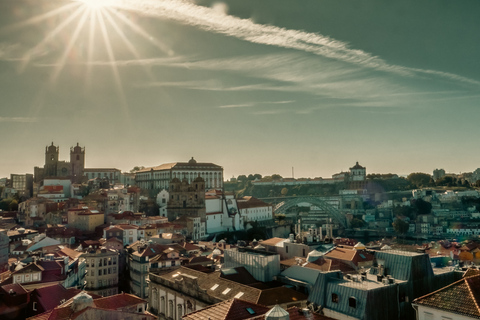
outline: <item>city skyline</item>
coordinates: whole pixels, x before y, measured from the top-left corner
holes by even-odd
[[[223,166],[225,179],[242,174],[280,175],[290,177],[294,166],[296,177],[327,177],[350,168],[358,161],[370,173],[393,173],[404,175],[413,172],[431,173],[437,168],[456,173],[471,172],[480,167],[480,152],[475,147],[476,121],[479,117],[480,53],[476,32],[480,26],[476,13],[480,7],[476,1],[464,1],[460,7],[448,1],[404,2],[390,5],[380,1],[305,1],[301,6],[284,1],[235,1],[125,0],[103,2],[104,7],[95,7],[88,1],[20,1],[0,3],[0,130],[2,154],[0,161],[0,178],[12,174],[33,173],[33,167],[43,164],[45,146],[53,142],[60,147],[60,160],[68,160],[68,150],[78,142],[86,148],[86,167],[115,167],[127,172],[135,166],[149,167],[171,162],[186,162],[192,157],[201,162],[211,162]]]

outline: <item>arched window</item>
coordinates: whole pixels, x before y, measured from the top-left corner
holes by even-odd
[[[179,320],[183,319],[182,318],[183,313],[182,310],[183,312],[182,308],[183,309],[181,304],[178,304],[177,307],[177,315],[176,319]]]
[[[187,301],[186,306],[186,312],[187,314],[193,312],[193,306],[191,302],[189,301]]]
[[[169,317],[174,318],[174,307],[173,300],[169,300],[169,310],[168,315]]]
[[[156,289],[153,289],[152,296],[152,308],[154,309],[154,313],[158,313],[158,293]]]
[[[165,298],[163,295],[160,300],[160,313],[165,314],[166,312]]]

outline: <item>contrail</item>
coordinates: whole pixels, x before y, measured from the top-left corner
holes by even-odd
[[[423,75],[427,76],[433,75],[452,80],[476,85],[480,85],[480,81],[441,71],[418,69],[389,64],[380,58],[364,51],[349,48],[347,43],[330,38],[321,34],[289,29],[268,25],[257,24],[250,20],[231,16],[210,8],[199,6],[183,0],[123,0],[118,6],[125,9],[135,11],[147,16],[158,17],[173,20],[208,31],[223,34],[254,43],[294,49],[315,54],[324,57],[337,60],[372,69],[407,76]]]

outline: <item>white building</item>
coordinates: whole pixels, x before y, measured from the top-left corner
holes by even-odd
[[[218,190],[213,190],[206,193],[205,197],[206,217],[206,233],[208,234],[226,231],[236,231],[244,229],[244,222],[243,217],[239,211],[236,200],[233,194],[225,194]]]
[[[366,168],[358,164],[360,163],[356,162],[356,165],[350,168],[350,179],[353,181],[365,181],[366,179]]]
[[[177,162],[164,164],[156,167],[151,167],[140,170],[136,173],[136,182],[139,187],[146,190],[160,190],[164,189],[169,190],[170,181],[175,178],[182,180],[186,178],[189,184],[193,182],[197,177],[201,177],[205,182],[205,189],[223,189],[223,169],[222,167],[212,163],[200,163],[192,158],[189,162]]]
[[[163,189],[157,194],[156,201],[159,207],[159,215],[163,217],[167,217],[167,207],[169,198],[169,194],[167,190]]]

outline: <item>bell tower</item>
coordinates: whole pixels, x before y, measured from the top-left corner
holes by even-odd
[[[47,177],[52,177],[56,176],[57,171],[57,167],[59,156],[59,147],[55,146],[54,147],[53,141],[51,145],[46,147],[45,154],[45,167],[44,176]]]
[[[85,162],[85,148],[81,148],[78,142],[76,146],[71,148],[70,151],[71,177],[72,182],[75,183],[81,183],[84,174]]]

